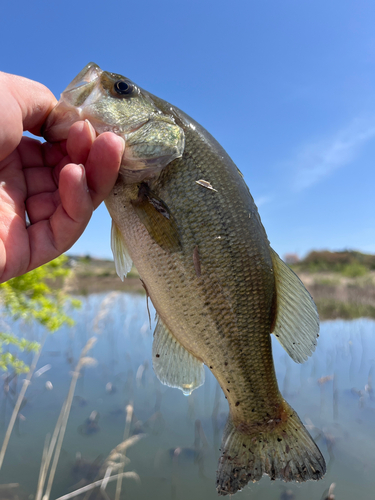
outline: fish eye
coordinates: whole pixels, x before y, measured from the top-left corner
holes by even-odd
[[[114,89],[116,92],[117,93],[121,95],[128,95],[132,93],[134,89],[134,87],[133,85],[128,83],[123,80],[118,80],[114,85]]]

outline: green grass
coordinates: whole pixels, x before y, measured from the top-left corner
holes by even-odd
[[[364,317],[375,319],[375,306],[371,305],[352,302],[343,302],[333,299],[319,299],[315,301],[318,309],[319,315],[321,320],[334,319],[340,318],[343,319],[354,319]]]

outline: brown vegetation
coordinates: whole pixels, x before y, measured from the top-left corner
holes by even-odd
[[[321,319],[334,319],[338,318],[349,319],[361,317],[368,317],[375,318],[375,255],[361,253],[354,251],[331,252],[327,251],[311,251],[306,258],[290,265],[292,269],[297,273],[315,300]],[[74,278],[70,284],[70,292],[79,295],[115,290],[136,293],[145,293],[137,271],[134,267],[123,282],[117,276],[113,261],[97,259],[86,257],[71,257],[70,264],[75,269]]]
[[[71,280],[69,289],[70,293],[80,295],[87,295],[93,293],[98,293],[106,291],[125,291],[135,293],[145,293],[137,271],[134,266],[122,283],[116,272],[114,262],[110,260],[97,259],[87,256],[85,257],[70,257],[70,264],[74,269],[74,278]]]
[[[291,266],[300,277],[316,302],[321,319],[334,319],[338,318],[349,319],[361,317],[368,317],[375,318],[375,255],[362,253],[357,251],[343,251],[339,252],[321,251],[312,251],[302,260]]]

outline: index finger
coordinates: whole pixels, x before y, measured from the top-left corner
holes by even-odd
[[[23,131],[27,130],[36,135],[40,135],[40,129],[48,115],[56,103],[56,99],[50,90],[42,84],[26,78],[1,72],[0,73],[0,160],[8,156],[17,146],[21,140]]]

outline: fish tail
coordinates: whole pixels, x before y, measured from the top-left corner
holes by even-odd
[[[234,425],[230,414],[224,431],[222,445],[217,474],[217,490],[220,495],[233,494],[240,490],[250,481],[254,482],[260,480],[263,474],[268,474],[271,480],[279,479],[300,482],[310,480],[317,480],[323,477],[326,470],[325,459],[296,413],[284,400],[283,405],[283,418],[268,421],[267,425],[263,425],[261,431],[255,431],[254,426],[249,426],[246,433],[246,424],[240,430]]]

